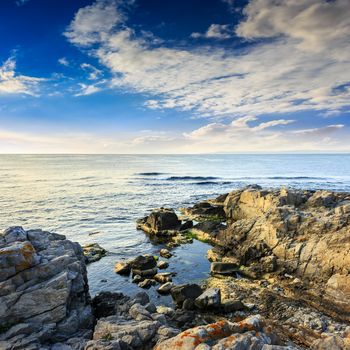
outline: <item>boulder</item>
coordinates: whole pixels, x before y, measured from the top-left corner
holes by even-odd
[[[87,264],[98,261],[99,260],[103,257],[107,255],[107,251],[103,248],[97,243],[91,243],[83,246],[83,251],[85,258],[85,260],[86,264]]]
[[[158,273],[152,278],[158,282],[162,284],[167,282],[171,282],[172,280],[172,273],[168,272],[164,272],[166,273]]]
[[[175,285],[171,282],[167,282],[163,284],[157,289],[157,292],[160,294],[169,294],[171,290],[174,286]]]
[[[171,291],[171,295],[174,301],[177,305],[181,307],[183,303],[186,299],[194,300],[202,294],[202,289],[199,285],[195,284],[182,284],[184,285],[179,285],[172,288]]]
[[[24,348],[37,349],[45,344],[49,344],[73,338],[76,333],[83,339],[83,334],[87,336],[91,331],[93,320],[90,297],[88,290],[85,260],[81,246],[66,239],[65,236],[40,230],[32,230],[26,231],[20,227],[13,227],[4,231],[0,236],[0,334],[1,348],[17,349]]]
[[[218,262],[212,262],[211,265],[211,272],[212,274],[231,275],[236,274],[238,271],[239,273],[239,267],[238,265],[234,263]]]
[[[149,255],[141,256],[141,255],[137,257],[129,262],[130,267],[134,270],[147,270],[155,268],[157,266],[157,262],[154,256]]]
[[[181,223],[176,214],[172,209],[161,208],[155,210],[148,216],[144,218],[137,221],[137,228],[151,234],[163,234],[167,232],[165,231],[172,230],[179,230]]]
[[[212,288],[205,290],[200,296],[195,299],[195,305],[200,309],[208,309],[219,308],[221,305],[221,294],[220,289]]]
[[[121,275],[129,275],[131,271],[131,267],[129,263],[127,262],[117,262],[115,265],[115,272]]]

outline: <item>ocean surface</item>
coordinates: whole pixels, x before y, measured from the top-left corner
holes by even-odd
[[[109,255],[98,262],[89,265],[88,270],[90,289],[93,295],[102,290],[122,291],[132,295],[140,289],[127,278],[115,274],[113,270],[116,261],[146,253],[157,254],[162,246],[153,245],[145,234],[135,229],[135,221],[155,208],[162,206],[177,209],[183,206],[189,206],[200,200],[210,198],[250,184],[258,184],[265,187],[277,187],[284,186],[309,189],[327,189],[337,191],[350,191],[350,154],[308,155],[274,154],[270,155],[237,154],[233,155],[60,155],[0,155],[0,225],[1,229],[20,224],[26,229],[40,228],[64,234],[70,239],[82,244],[96,242],[109,251]],[[168,270],[178,272],[173,282],[200,281],[208,275],[209,264],[205,257],[209,245],[196,241],[194,243],[176,248]],[[168,297],[159,297],[152,288],[149,293],[160,303],[170,302]]]

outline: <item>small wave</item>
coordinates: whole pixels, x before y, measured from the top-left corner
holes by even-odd
[[[166,173],[156,172],[140,172],[142,173],[138,173],[135,175],[146,176],[156,176],[163,175]]]
[[[287,177],[281,176],[276,176],[272,177],[267,177],[267,179],[276,180],[324,180],[326,179],[321,177],[317,177],[299,176],[285,176]]]
[[[214,180],[218,179],[217,177],[213,177],[209,176],[208,177],[196,176],[173,176],[168,178],[167,179],[167,180],[172,181],[190,180],[199,181]]]

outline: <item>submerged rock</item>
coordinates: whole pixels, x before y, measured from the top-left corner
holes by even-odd
[[[103,248],[97,243],[91,243],[83,246],[83,251],[85,258],[86,264],[87,264],[98,261],[99,260],[103,257],[107,255],[107,251]]]
[[[82,342],[91,332],[93,319],[87,281],[85,260],[81,246],[66,239],[65,236],[40,230],[32,230],[26,231],[19,227],[13,227],[4,231],[0,236],[0,347],[6,349],[35,349],[45,345],[67,340],[78,334]]]

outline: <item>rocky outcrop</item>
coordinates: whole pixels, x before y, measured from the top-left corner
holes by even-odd
[[[150,302],[148,295],[142,292],[131,298],[120,293],[113,293],[103,292],[95,297],[93,302],[95,314],[99,316],[93,335],[93,339],[87,343],[85,350],[108,349],[126,349],[131,350],[152,349],[155,344],[176,335],[181,331],[168,324],[168,318],[162,313],[158,312],[156,306]]]
[[[49,344],[71,340],[71,344],[76,344],[77,348],[84,343],[84,338],[90,338],[93,319],[91,309],[83,250],[79,244],[67,240],[65,236],[40,230],[32,230],[26,231],[20,227],[11,227],[3,232],[0,236],[0,349],[38,349]]]
[[[193,222],[189,220],[185,221],[181,221],[176,214],[173,209],[162,208],[151,211],[151,214],[141,219],[137,220],[137,229],[139,229],[150,235],[153,240],[157,242],[167,242],[170,247],[176,246],[182,244],[191,243],[193,239],[186,235],[186,231],[193,226]]]
[[[271,327],[265,327],[265,322],[263,318],[258,315],[247,318],[240,322],[235,323],[227,321],[218,321],[218,322],[193,328],[181,333],[176,336],[158,344],[154,349],[157,350],[210,350],[239,349],[259,350],[268,349],[273,349],[275,348],[264,347],[272,344],[277,345],[283,344],[272,331]],[[281,346],[280,349],[291,350],[297,350],[297,348],[292,346],[288,347]]]
[[[171,209],[164,208],[160,208],[153,211],[150,215],[143,218],[137,221],[137,228],[142,230],[147,233],[154,234],[160,234],[165,233],[170,230],[179,230],[181,226],[181,222],[175,212]]]
[[[216,201],[215,203],[206,201],[195,204],[193,207],[185,208],[180,208],[181,213],[185,215],[188,219],[199,221],[216,221],[220,222],[225,221],[226,218],[224,209],[223,208],[223,202]]]

